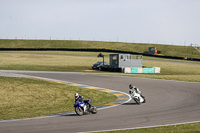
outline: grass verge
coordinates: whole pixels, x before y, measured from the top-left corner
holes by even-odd
[[[81,95],[86,99],[92,99],[92,105],[99,106],[114,101],[117,97],[109,93],[93,90],[77,87],[51,82],[35,79],[20,78],[6,77],[0,77],[0,84],[1,82],[0,91],[0,119],[22,118],[39,116],[57,113],[66,112],[74,112],[73,102],[74,104],[74,95],[77,91]]]
[[[89,71],[98,72],[100,71],[93,71],[91,67],[94,63],[98,61],[102,61],[102,58],[97,57],[98,53],[92,52],[56,52],[44,52],[38,51],[40,52],[24,52],[20,51],[22,52],[4,52],[0,53],[0,69],[7,70],[21,70],[44,71],[53,71],[76,72],[84,72]],[[148,67],[152,67],[156,66],[161,68],[161,73],[159,74],[126,74],[126,76],[140,77],[151,78],[161,79],[174,80],[185,81],[196,82],[200,82],[200,63],[195,62],[181,61],[165,59],[159,60],[158,58],[154,58],[144,57],[143,64],[143,65]],[[104,53],[105,55],[105,61],[109,63],[109,53]],[[119,76],[122,73],[118,73]]]
[[[103,132],[106,133],[200,133],[200,123],[192,123],[190,124],[183,124],[179,125],[165,126],[158,127],[146,128],[137,129],[125,130],[113,131]]]

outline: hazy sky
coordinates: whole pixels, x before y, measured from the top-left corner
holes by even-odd
[[[22,39],[44,39],[77,40],[86,40],[109,41],[134,42],[159,43],[168,44],[175,44],[188,45],[192,43],[196,44],[200,44],[200,0],[0,0],[0,39],[15,39],[13,38]]]

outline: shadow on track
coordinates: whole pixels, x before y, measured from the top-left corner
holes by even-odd
[[[121,104],[124,105],[139,105],[136,103],[123,103],[125,104]]]
[[[61,113],[59,114],[55,114],[55,115],[60,117],[64,116],[69,117],[75,117],[73,116],[81,117],[75,113]],[[86,113],[86,111],[83,115],[83,116],[88,115],[93,115],[90,113]]]

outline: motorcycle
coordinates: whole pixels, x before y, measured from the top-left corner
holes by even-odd
[[[94,114],[98,113],[97,112],[97,108],[94,106],[93,105],[89,106],[90,102],[91,104],[91,99],[89,99],[87,103],[83,101],[78,101],[78,104],[73,104],[74,108],[75,106],[75,111],[77,115],[81,116],[82,115],[86,112]]]
[[[134,101],[138,104],[145,103],[146,101],[145,97],[138,93],[137,94],[135,90],[131,96]]]

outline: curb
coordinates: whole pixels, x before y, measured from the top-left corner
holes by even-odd
[[[99,110],[107,108],[115,107],[116,106],[129,102],[131,99],[129,95],[123,92],[113,90],[109,89],[101,88],[102,87],[97,87],[86,85],[80,84],[69,82],[65,83],[64,81],[64,85],[65,84],[73,86],[85,88],[89,89],[96,90],[104,92],[110,93],[116,96],[117,96],[117,100],[114,101],[110,103],[106,104],[102,106],[97,107],[98,109]]]

